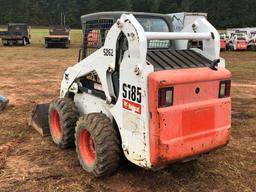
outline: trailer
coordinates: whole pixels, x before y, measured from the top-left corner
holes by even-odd
[[[226,33],[221,33],[220,36],[220,51],[225,51],[229,49],[229,39]]]
[[[3,47],[4,46],[21,45],[25,46],[26,45],[31,43],[31,32],[30,28],[27,24],[23,23],[9,23],[8,26],[8,30],[6,31],[1,31],[0,33],[0,37],[2,40]]]
[[[69,26],[63,25],[54,25],[49,27],[49,35],[45,37],[44,36],[45,42],[45,47],[48,48],[52,47],[59,48],[69,48],[71,39],[70,34],[70,30]]]

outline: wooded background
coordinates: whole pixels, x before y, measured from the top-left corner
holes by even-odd
[[[65,13],[67,22],[71,27],[80,28],[80,16],[85,14],[102,11],[138,11],[149,12],[170,13],[187,11],[192,12],[207,12],[209,21],[216,27],[219,29],[223,29],[231,27],[256,27],[256,0],[0,0],[0,24],[4,25],[10,22],[25,22],[31,25],[42,25],[46,26],[52,24],[56,24],[60,23],[60,16],[61,12]]]

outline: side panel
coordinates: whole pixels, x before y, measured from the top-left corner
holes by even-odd
[[[99,98],[89,94],[85,93],[78,93],[80,94],[75,94],[74,101],[76,105],[78,108],[79,114],[100,113],[98,112],[101,112],[105,114],[111,119],[113,119],[113,117],[109,111],[108,106],[105,101]]]
[[[207,19],[207,14],[203,15],[197,14],[199,15],[193,14],[195,15],[191,14],[192,15],[188,14],[185,16],[184,22],[184,26],[186,26],[194,22],[199,18],[203,18]]]
[[[132,25],[127,23],[123,26],[122,30],[128,40],[129,49],[125,53],[122,61],[120,65],[120,86],[119,97],[114,107],[110,109],[119,127],[122,140],[122,145],[124,153],[127,159],[133,163],[142,167],[151,168],[150,157],[149,132],[149,112],[148,104],[149,106],[148,97],[149,99],[148,90],[148,75],[154,71],[153,66],[146,64],[147,41],[144,35],[144,31],[142,27],[135,18],[127,14],[127,18],[131,21]],[[136,30],[133,30],[135,26]]]
[[[135,65],[136,61],[132,62],[125,59],[122,64],[120,69],[122,72],[120,78],[120,89],[118,101],[111,111],[118,124],[122,140],[122,145],[124,153],[127,159],[137,165],[144,167],[150,168],[149,149],[149,127],[148,90],[148,82],[147,77],[153,70],[153,66],[148,66],[144,68],[141,75],[137,75],[134,73]]]
[[[175,14],[170,14],[171,18],[172,18],[173,30],[175,32],[180,32],[184,27],[184,23],[185,13],[173,13]]]

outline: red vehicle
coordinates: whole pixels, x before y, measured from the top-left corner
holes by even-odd
[[[227,40],[223,38],[223,40],[221,37],[220,42],[220,50],[222,51],[226,51],[227,47]]]
[[[242,34],[238,34],[234,35],[229,46],[232,51],[241,50],[247,50],[247,44],[248,44],[244,35]]]
[[[239,39],[239,37],[236,43],[236,50],[246,50],[247,48],[247,43],[245,39]]]
[[[229,46],[229,39],[227,35],[225,34],[220,34],[220,49],[221,51],[225,51],[228,50]]]

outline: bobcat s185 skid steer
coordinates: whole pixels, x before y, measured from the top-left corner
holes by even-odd
[[[82,167],[88,172],[98,177],[111,173],[117,169],[121,151],[130,162],[147,169],[155,169],[166,166],[172,162],[193,158],[226,145],[229,141],[231,124],[231,104],[230,93],[231,73],[225,69],[225,61],[220,58],[220,41],[219,34],[213,26],[204,18],[200,18],[184,28],[181,32],[172,32],[170,16],[158,14],[112,12],[91,14],[82,17],[84,40],[79,62],[65,70],[60,90],[60,98],[53,100],[48,106],[47,104],[35,107],[31,123],[45,134],[49,131],[55,144],[62,148],[66,148],[75,145],[78,157]],[[199,40],[203,42],[202,50],[195,48],[187,49],[189,40]]]

